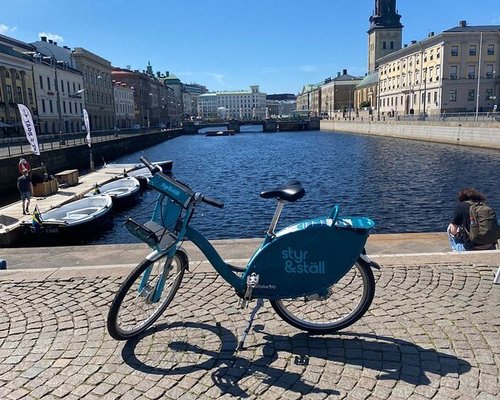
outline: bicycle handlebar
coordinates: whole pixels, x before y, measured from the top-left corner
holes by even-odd
[[[152,175],[153,175],[158,172],[162,171],[161,167],[160,167],[157,165],[152,164],[149,160],[149,159],[143,156],[141,156],[140,159],[143,164],[149,169]]]
[[[201,200],[202,201],[208,204],[222,209],[224,207],[224,203],[222,201],[202,195]]]

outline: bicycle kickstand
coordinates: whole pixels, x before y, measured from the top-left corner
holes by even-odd
[[[253,309],[249,318],[248,323],[244,331],[241,339],[238,345],[238,351],[243,349],[245,339],[246,339],[247,335],[250,331],[252,325],[256,315],[259,309],[263,306],[264,302],[263,298],[259,298],[258,300],[257,298],[257,303]]]

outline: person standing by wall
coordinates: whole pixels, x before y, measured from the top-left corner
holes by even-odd
[[[29,214],[30,199],[33,193],[33,187],[29,173],[28,169],[22,168],[22,175],[18,178],[17,182],[17,186],[19,190],[21,196],[23,212],[23,215]]]

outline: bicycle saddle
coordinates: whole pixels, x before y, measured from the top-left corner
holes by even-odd
[[[294,179],[289,181],[283,185],[273,189],[264,191],[260,193],[261,197],[266,199],[273,198],[277,198],[281,200],[285,200],[291,202],[293,202],[303,197],[305,192],[299,181]]]

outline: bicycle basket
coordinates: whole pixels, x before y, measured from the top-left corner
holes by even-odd
[[[176,203],[166,195],[160,194],[157,200],[152,219],[142,224],[137,222],[130,218],[124,224],[128,231],[149,246],[153,248],[157,246],[161,248],[167,248],[177,241],[177,235],[181,225],[183,207]]]

